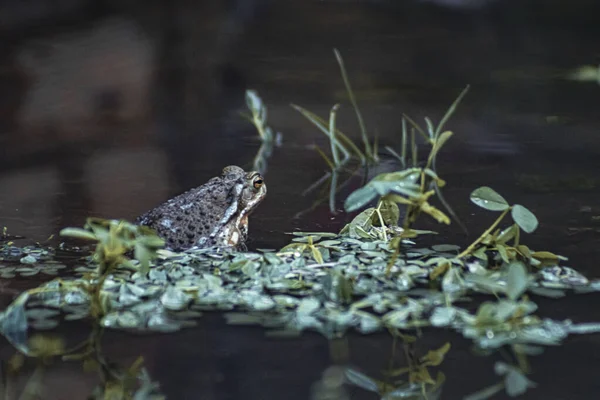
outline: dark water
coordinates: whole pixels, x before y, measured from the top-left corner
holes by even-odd
[[[598,29],[590,15],[598,15],[597,5],[581,1],[562,6],[554,2],[542,9],[537,2],[495,2],[487,8],[472,11],[441,9],[409,3],[288,1],[284,2],[230,2],[229,6],[156,3],[144,5],[88,7],[38,20],[30,16],[2,31],[4,52],[0,74],[0,223],[12,233],[43,241],[64,226],[81,226],[87,216],[131,219],[175,194],[205,182],[229,163],[249,167],[259,146],[254,128],[237,115],[244,110],[243,95],[245,88],[257,89],[269,108],[269,124],[283,135],[283,146],[275,149],[266,174],[269,195],[250,220],[251,248],[283,246],[288,239],[284,232],[340,229],[352,216],[330,214],[327,201],[295,218],[314,204],[318,193],[301,194],[328,169],[311,145],[316,143],[325,149],[329,146],[313,126],[288,105],[294,102],[324,117],[335,102],[342,102],[338,126],[358,140],[357,124],[346,96],[332,50],[336,46],[342,53],[368,127],[379,134],[381,144],[399,148],[402,111],[420,122],[425,115],[436,121],[467,83],[472,88],[447,127],[456,133],[437,163],[448,185],[444,193],[470,231],[468,238],[456,227],[439,227],[425,218],[418,227],[439,230],[442,243],[467,244],[495,218],[470,204],[468,194],[479,185],[491,186],[512,202],[527,205],[540,219],[539,231],[523,239],[533,248],[569,256],[569,264],[591,277],[599,277],[600,194],[597,159],[600,155],[599,85],[562,79],[570,69],[599,62]],[[200,327],[174,334],[145,336],[106,332],[104,349],[107,357],[126,366],[140,355],[169,399],[305,399],[325,369],[336,362],[334,344],[315,334],[287,340],[266,339],[261,328],[229,328],[216,313],[200,320]],[[532,357],[532,378],[539,386],[523,397],[534,399],[589,399],[598,393],[599,335],[571,337],[563,347],[548,348],[543,355]],[[501,356],[475,357],[468,342],[452,334],[425,331],[417,347],[423,353],[451,340],[453,347],[441,369],[447,376],[442,398],[456,399],[498,381],[491,367]],[[392,346],[389,335],[351,336],[342,345],[351,364],[375,376],[387,365]],[[48,371],[43,399],[84,399],[96,382],[94,375],[81,372],[78,365],[64,364]],[[595,294],[540,301],[540,315],[579,322],[600,320],[599,298]],[[347,194],[362,184],[362,176],[356,176],[340,194],[338,209]],[[9,282],[4,298],[15,296],[11,289],[22,289],[36,282]],[[74,325],[68,330],[71,337],[85,337],[86,326]],[[15,351],[4,341],[0,353],[5,362]],[[376,398],[369,393],[352,389],[352,398]],[[385,163],[381,171],[395,167]]]

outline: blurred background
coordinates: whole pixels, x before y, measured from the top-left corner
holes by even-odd
[[[597,277],[600,192],[598,186],[600,80],[574,81],[566,78],[579,67],[600,65],[600,2],[593,0],[230,0],[215,1],[163,0],[3,0],[0,4],[0,224],[12,233],[43,241],[66,226],[81,226],[87,216],[131,219],[171,197],[207,181],[231,163],[250,168],[260,145],[255,128],[239,115],[246,110],[245,90],[256,89],[269,110],[268,125],[282,134],[283,144],[274,150],[265,176],[269,194],[250,221],[251,248],[282,246],[289,238],[284,232],[338,229],[352,216],[330,213],[327,200],[310,209],[319,198],[318,192],[303,193],[329,169],[312,146],[329,147],[321,133],[289,105],[294,102],[326,118],[333,103],[341,103],[338,126],[357,141],[360,133],[332,49],[339,48],[370,134],[379,136],[380,146],[399,148],[402,112],[421,123],[426,115],[437,122],[466,84],[472,86],[447,127],[456,133],[437,164],[447,182],[446,197],[474,235],[493,218],[483,212],[475,213],[467,197],[474,188],[486,184],[535,212],[541,222],[539,231],[529,239],[532,247],[569,256],[571,264],[591,277]],[[112,332],[107,351],[123,359],[144,353],[153,375],[172,399],[308,398],[310,386],[330,362],[326,341],[316,336],[280,343],[276,352],[260,330],[227,328],[213,316],[204,320],[201,328],[177,333],[171,341]],[[598,392],[596,336],[586,336],[536,358],[534,380],[541,385],[526,398],[585,399]],[[468,341],[454,340],[445,394],[457,399],[495,381],[490,360],[471,357]],[[355,360],[374,372],[384,364],[389,350],[388,337],[350,338]],[[57,399],[84,398],[90,387],[73,369],[59,370],[49,381]],[[578,297],[549,309],[552,317],[597,320],[600,316],[587,297]],[[337,209],[347,194],[365,181],[359,175],[339,194]],[[452,224],[447,240],[465,245],[467,238]],[[368,172],[368,176],[398,167],[386,161]],[[445,340],[444,335],[425,338],[425,347]],[[15,350],[6,345],[0,349],[6,357]]]
[[[472,88],[448,128],[456,131],[450,165],[464,158],[457,154],[470,153],[478,163],[524,154],[557,161],[571,155],[577,160],[598,157],[597,84],[567,81],[564,75],[582,65],[597,65],[600,58],[597,17],[600,5],[592,0],[563,1],[443,0],[268,0],[182,1],[4,0],[0,5],[0,221],[12,233],[43,239],[67,225],[81,225],[87,215],[131,219],[173,195],[205,182],[229,163],[249,167],[259,145],[254,128],[238,114],[246,110],[244,90],[256,89],[269,110],[269,124],[284,135],[284,146],[274,154],[267,177],[269,196],[257,213],[255,239],[262,243],[282,241],[276,232],[328,223],[326,212],[304,222],[288,219],[316,200],[300,194],[328,168],[310,146],[324,141],[322,135],[289,105],[294,102],[324,117],[335,102],[342,102],[338,125],[349,135],[358,138],[358,130],[332,50],[340,49],[370,133],[379,135],[382,145],[398,146],[402,111],[420,122],[425,115],[436,121],[467,83]]]

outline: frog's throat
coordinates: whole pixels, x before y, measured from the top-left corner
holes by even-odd
[[[226,223],[232,219],[233,215],[237,212],[239,205],[239,199],[243,190],[243,184],[238,184],[233,187],[233,196],[234,200],[225,211],[223,216],[219,223],[213,230],[210,235],[211,238],[215,238],[221,229]]]
[[[239,227],[242,226],[242,222],[245,218],[247,226],[248,217],[251,211],[253,211],[259,203],[263,200],[266,195],[266,184],[261,187],[262,196],[257,196],[253,197],[239,214],[237,217],[235,226]],[[246,232],[247,235],[247,229]]]
[[[233,187],[234,200],[226,210],[218,226],[214,228],[210,235],[211,238],[215,238],[218,234],[222,226],[229,222],[239,210],[239,213],[235,221],[235,226],[238,227],[241,225],[243,219],[247,217],[250,211],[254,209],[258,203],[260,203],[266,194],[266,184],[262,188],[263,196],[256,196],[248,202],[245,208],[240,211],[239,198],[240,200],[244,185],[242,184],[238,184]]]

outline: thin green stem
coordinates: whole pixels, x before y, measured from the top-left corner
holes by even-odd
[[[367,158],[373,159],[373,155],[370,144],[368,139],[367,132],[362,116],[359,109],[350,84],[341,55],[337,49],[334,49],[334,53],[339,64],[343,80],[345,85],[351,102],[355,111],[360,128],[362,138],[364,145]]]
[[[337,111],[341,105],[335,104],[332,108],[330,112],[329,127],[329,132],[330,144],[333,160],[337,169],[340,165],[340,159],[338,149],[335,144],[336,136],[335,138],[336,115]]]
[[[379,219],[383,234],[384,240],[385,241],[387,242],[388,239],[387,236],[385,229],[386,227],[380,209],[383,204],[383,201],[379,200],[378,205],[375,211],[377,214]]]
[[[485,239],[485,237],[491,233],[498,225],[508,213],[512,207],[508,207],[510,208],[505,209],[502,213],[490,227],[476,240],[455,258],[461,258],[471,253],[480,242]]]

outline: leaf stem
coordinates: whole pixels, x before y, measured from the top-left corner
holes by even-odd
[[[478,244],[498,226],[498,225],[511,209],[513,207],[509,207],[502,212],[502,213],[490,227],[476,240],[455,258],[461,258],[471,253]]]

